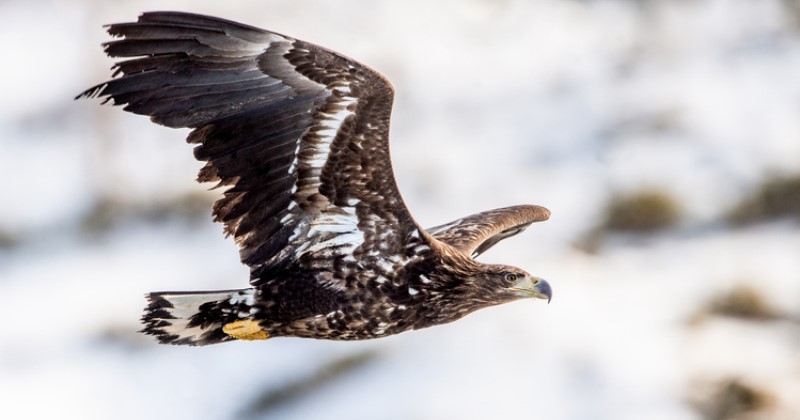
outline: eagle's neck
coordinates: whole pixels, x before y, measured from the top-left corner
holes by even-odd
[[[420,292],[419,305],[419,320],[414,329],[455,321],[479,309],[497,304],[494,298],[496,294],[491,287],[491,282],[487,281],[487,271],[488,265],[480,263],[458,253],[442,254],[442,259],[435,264],[428,265],[432,270],[423,272],[415,276],[420,281],[413,286]]]

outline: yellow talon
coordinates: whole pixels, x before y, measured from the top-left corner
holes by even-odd
[[[242,340],[265,340],[269,338],[269,335],[266,331],[262,330],[258,322],[253,320],[239,320],[223,325],[222,329],[224,333],[234,338]]]

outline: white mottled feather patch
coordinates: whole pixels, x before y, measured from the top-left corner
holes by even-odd
[[[315,128],[319,143],[313,149],[313,153],[306,163],[313,168],[321,169],[325,164],[329,156],[331,145],[343,123],[347,117],[355,115],[351,105],[355,105],[358,101],[357,97],[350,96],[351,92],[349,82],[344,82],[334,90],[339,97],[336,103],[339,109],[330,113],[321,113],[323,117],[318,119]]]
[[[331,112],[320,111],[320,117],[315,119],[315,125],[303,135],[295,152],[295,159],[290,168],[290,172],[297,170],[299,156],[303,154],[302,163],[317,177],[316,182],[298,190],[297,184],[293,187],[292,192],[306,196],[319,192],[319,176],[330,155],[332,144],[345,120],[355,114],[354,106],[359,99],[351,95],[350,82],[340,80],[332,90],[328,100],[335,110]],[[364,233],[357,228],[359,223],[355,207],[361,200],[350,197],[346,202],[348,206],[337,208],[329,208],[318,214],[304,226],[298,226],[289,238],[290,242],[298,243],[294,251],[296,259],[304,255],[320,253],[326,256],[326,251],[330,250],[330,254],[348,255],[364,242]],[[297,220],[290,212],[279,221],[284,224],[293,222]],[[296,201],[292,200],[289,207],[290,211],[297,207]],[[310,133],[314,134],[314,138],[308,137]]]
[[[364,243],[364,233],[358,229],[358,219],[353,208],[345,208],[345,213],[323,213],[309,223],[308,228],[305,232],[305,238],[312,239],[318,237],[326,239],[319,241],[303,242],[295,251],[295,256],[298,258],[305,254],[322,252],[327,249],[337,248],[336,254],[350,254],[359,246]],[[302,231],[298,229],[289,240],[295,240]]]

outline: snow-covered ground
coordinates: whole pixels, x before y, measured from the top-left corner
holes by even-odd
[[[233,418],[330,419],[684,419],[736,417],[738,410],[721,408],[726,383],[751,389],[752,418],[800,419],[800,226],[796,220],[773,220],[731,229],[723,217],[768,175],[800,173],[800,6],[793,0],[627,0],[262,1],[7,1],[0,3],[0,40],[4,53],[0,93],[0,273],[0,419],[229,419]],[[392,151],[400,189],[417,220],[429,227],[484,209],[522,203],[544,204],[554,212],[551,219],[492,249],[482,260],[516,265],[550,280],[556,294],[551,304],[524,301],[481,311],[453,324],[368,342],[333,342],[287,339],[196,348],[161,346],[136,333],[145,291],[242,287],[248,277],[235,248],[205,209],[198,216],[170,208],[175,203],[213,201],[215,194],[192,182],[200,166],[183,140],[187,132],[156,127],[145,118],[71,97],[109,76],[110,61],[101,54],[102,24],[131,20],[145,10],[187,10],[226,17],[316,42],[355,58],[383,72],[396,87]],[[600,225],[610,197],[645,188],[661,189],[680,202],[682,216],[676,227],[654,235],[607,235],[587,253],[586,236]],[[755,290],[774,316],[758,319],[725,316],[708,309],[713,302],[741,285]]]

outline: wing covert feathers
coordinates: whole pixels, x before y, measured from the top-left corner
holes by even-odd
[[[446,243],[464,254],[474,258],[487,250],[500,241],[523,231],[532,223],[547,220],[550,215],[550,211],[544,207],[532,205],[520,205],[481,212],[462,218],[450,223],[427,229],[428,233],[438,240]]]

